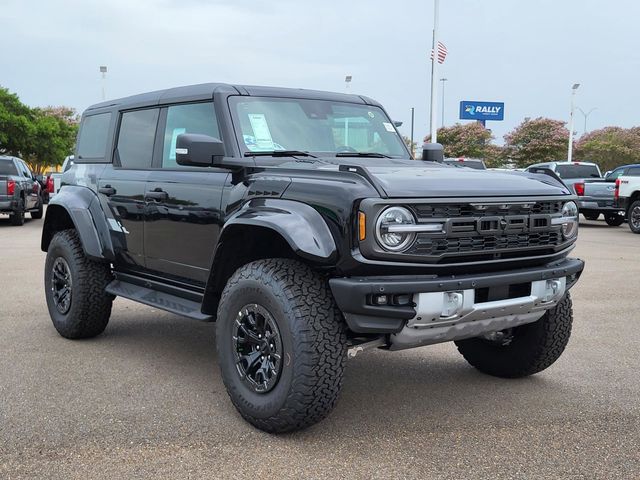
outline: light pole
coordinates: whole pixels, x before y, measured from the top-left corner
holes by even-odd
[[[579,83],[575,83],[572,87],[571,98],[570,123],[569,121],[569,139],[567,160],[570,162],[572,161],[573,141],[573,132],[574,110],[574,102],[576,91],[580,85]]]
[[[445,113],[445,82],[449,80],[446,78],[439,78],[442,83],[442,101],[441,99],[442,105],[442,111],[441,126],[444,127],[445,123],[444,119]]]
[[[587,130],[587,119],[590,114],[598,108],[596,107],[595,107],[591,109],[587,112],[585,114],[585,111],[579,107],[576,108],[581,112],[584,117],[584,129],[583,134],[586,134]]]
[[[100,66],[99,69],[102,79],[102,100],[105,101],[106,97],[105,90],[106,76],[107,70],[107,66]]]
[[[414,117],[415,109],[413,106],[411,109],[411,129],[410,144],[412,157],[415,158],[414,143]]]

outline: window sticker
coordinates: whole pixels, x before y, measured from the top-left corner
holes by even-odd
[[[254,135],[256,149],[261,150],[274,150],[274,143],[264,114],[248,114],[248,116]]]
[[[375,116],[375,115],[372,111],[368,111],[368,115],[370,118],[374,118]]]
[[[176,149],[177,137],[178,135],[186,133],[186,128],[174,128],[173,131],[172,136],[169,153],[169,159],[176,161]]]
[[[393,125],[391,123],[387,122],[383,122],[383,125],[386,130],[386,131],[395,133],[395,129]]]

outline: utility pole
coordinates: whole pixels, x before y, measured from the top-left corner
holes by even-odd
[[[445,82],[449,80],[446,78],[439,78],[442,83],[442,101],[441,99],[442,107],[442,111],[441,126],[444,127],[445,123]]]
[[[106,80],[107,66],[100,66],[99,69],[102,79],[102,101],[105,101],[106,99],[105,86]]]
[[[574,112],[574,104],[576,91],[581,84],[577,83],[572,86],[571,99],[570,121],[569,124],[569,139],[568,150],[567,161],[572,162],[573,140],[573,134]]]
[[[436,82],[437,76],[438,54],[437,48],[438,44],[438,27],[439,5],[439,0],[434,0],[434,23],[432,43],[431,82],[430,120],[431,143],[437,143],[437,101],[436,97],[437,95],[437,87]]]

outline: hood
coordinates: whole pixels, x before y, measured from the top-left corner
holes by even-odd
[[[339,158],[322,158],[315,161],[282,162],[279,167],[308,170],[335,171],[341,166],[356,166],[366,168],[366,172],[379,189],[383,190],[387,197],[399,198],[440,197],[480,197],[572,195],[571,191],[561,182],[549,175],[515,171],[478,170],[467,168],[460,168],[433,162],[425,162],[413,160],[383,159]]]
[[[448,197],[471,196],[485,197],[500,196],[538,196],[571,194],[566,187],[552,177],[542,174],[532,174],[521,172],[508,172],[452,167],[438,165],[432,166],[422,166],[382,167],[373,166],[367,168],[369,172],[379,183],[389,197]]]

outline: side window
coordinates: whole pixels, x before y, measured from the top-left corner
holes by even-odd
[[[626,175],[631,176],[640,176],[640,167],[632,167],[630,168],[629,168],[626,174]]]
[[[151,167],[155,136],[159,112],[159,108],[127,112],[122,114],[117,146],[117,153],[121,166],[127,168],[137,168],[142,169]]]
[[[77,151],[79,159],[105,158],[106,154],[107,142],[111,117],[111,112],[83,117],[79,134]]]
[[[166,126],[164,134],[164,141],[162,163],[162,168],[170,168],[181,167],[177,164],[175,151],[176,147],[176,142],[178,135],[185,133],[193,133],[202,134],[217,138],[220,138],[218,126],[213,103],[209,102],[205,103],[201,103],[170,106],[167,110],[167,117]]]
[[[607,180],[612,181],[616,180],[619,176],[627,175],[627,169],[623,168],[612,171],[607,177]]]
[[[23,177],[27,178],[31,178],[31,174],[28,168],[24,162],[19,162],[19,164],[22,174]]]

